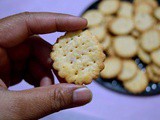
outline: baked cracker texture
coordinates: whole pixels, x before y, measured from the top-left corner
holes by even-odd
[[[95,36],[93,36],[87,29],[86,31],[82,31],[70,32],[66,33],[65,35],[60,37],[54,45],[53,47],[53,51],[51,53],[51,57],[53,61],[53,68],[58,71],[58,76],[59,74],[60,78],[64,78],[67,83],[72,83],[80,85],[84,84],[88,84],[92,82],[93,79],[97,79],[101,70],[105,67],[104,66],[103,62],[105,58],[105,56],[103,52],[102,47],[98,41]]]

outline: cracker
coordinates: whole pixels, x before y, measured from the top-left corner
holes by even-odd
[[[88,23],[88,27],[91,27],[99,25],[103,20],[103,15],[101,14],[102,13],[97,10],[90,10],[86,12],[82,17],[86,19],[87,19]]]
[[[104,23],[107,30],[109,28],[109,24],[114,20],[115,16],[111,15],[107,15],[109,16],[105,16],[104,21]]]
[[[101,46],[95,36],[94,36],[87,30],[83,32],[82,31],[72,32],[67,33],[63,36],[58,39],[56,44],[53,46],[53,50],[51,53],[51,57],[53,61],[53,68],[58,71],[58,74],[60,77],[65,79],[67,83],[71,83],[83,85],[81,84],[88,84],[92,82],[92,79],[94,79],[98,78],[100,72],[104,67],[103,61],[104,61],[105,56],[103,53],[102,47]]]
[[[148,85],[149,81],[148,83],[148,79],[146,73],[142,71],[138,70],[137,75],[133,78],[129,80],[124,82],[123,84],[126,89],[130,92],[134,94],[138,94],[144,91]]]
[[[140,47],[138,51],[138,56],[141,60],[143,62],[147,64],[151,63],[152,60],[151,59],[150,54],[149,54],[142,49]]]
[[[103,0],[103,2],[102,0],[98,6],[99,11],[101,11],[104,15],[108,15],[115,14],[118,10],[120,6],[120,1],[118,0]]]
[[[105,38],[101,43],[102,47],[104,51],[108,50],[111,44],[112,40],[110,39],[112,39],[110,35],[108,33]]]
[[[160,35],[158,31],[156,30],[151,30],[144,32],[140,40],[140,44],[143,49],[147,52],[151,52],[159,48],[160,46]]]
[[[155,22],[155,19],[153,18],[154,17],[149,14],[141,13],[137,13],[134,18],[135,27],[138,31],[142,32],[146,31],[150,29],[154,26]]]
[[[110,57],[106,58],[106,59],[104,63],[105,67],[101,72],[100,74],[102,78],[107,79],[115,78],[121,71],[122,69],[122,62],[119,58],[113,57]]]
[[[111,46],[106,50],[105,51],[108,56],[115,56],[115,52],[112,46]]]
[[[138,49],[138,45],[137,42],[134,37],[130,36],[119,36],[115,38],[113,44],[114,49],[116,54],[121,57],[125,58],[129,58],[134,57],[137,53]]]
[[[151,56],[153,63],[160,67],[160,49],[157,50],[151,53]]]
[[[93,27],[89,29],[90,32],[97,37],[98,41],[101,42],[103,41],[106,35],[106,30],[104,26],[95,26],[97,27]]]
[[[151,7],[152,5],[153,10],[154,9],[158,7],[158,3],[157,0],[134,0],[134,4],[136,5],[140,4],[144,2],[147,2]]]
[[[125,81],[133,78],[137,73],[138,69],[136,63],[132,60],[124,60],[122,64],[122,70],[120,74],[118,75],[118,79],[122,81]]]
[[[130,33],[134,28],[134,23],[132,19],[131,18],[123,17],[119,17],[115,19],[114,19],[111,24],[110,23],[109,29],[113,34],[118,35],[125,35]]]
[[[155,83],[159,83],[160,81],[160,76],[155,75],[152,70],[152,67],[150,65],[146,67],[147,74],[149,79],[150,80]]]
[[[160,20],[160,7],[158,7],[154,12],[154,16],[159,20]]]
[[[142,2],[139,4],[135,5],[135,13],[140,13],[149,14],[153,13],[153,7],[149,4],[146,2]]]
[[[153,73],[157,75],[158,76],[160,76],[160,67],[156,66],[158,65],[152,64],[151,66]]]
[[[131,18],[133,15],[134,10],[133,5],[129,2],[127,2],[123,1],[122,3],[121,1],[120,9],[118,11],[118,16],[129,17]]]

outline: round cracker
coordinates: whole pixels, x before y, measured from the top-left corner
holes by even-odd
[[[147,64],[151,63],[152,60],[151,59],[150,54],[149,54],[142,49],[140,47],[138,51],[138,56],[141,60],[142,61]]]
[[[133,78],[137,73],[138,68],[137,67],[136,63],[132,60],[124,60],[122,64],[122,70],[120,74],[118,75],[118,79],[122,81],[125,81]]]
[[[151,66],[153,73],[157,75],[158,76],[160,76],[160,67],[156,66],[158,65],[152,64]]]
[[[158,7],[158,3],[157,0],[134,0],[134,4],[136,5],[140,4],[144,2],[148,3],[151,7],[152,5],[153,10],[154,9]]]
[[[112,46],[111,46],[106,50],[105,51],[108,56],[115,56],[115,52]]]
[[[118,16],[129,17],[131,18],[133,15],[133,10],[134,12],[133,5],[129,2],[122,1],[120,7],[120,9],[118,11]]]
[[[153,63],[160,67],[160,49],[157,50],[151,53],[151,56]]]
[[[120,1],[118,0],[103,0],[103,2],[102,0],[98,6],[99,11],[101,11],[104,15],[108,15],[115,14],[118,10],[120,5]]]
[[[148,79],[146,75],[143,71],[138,70],[137,75],[133,78],[129,80],[124,82],[123,84],[126,89],[130,92],[136,94],[140,93],[144,91],[148,85]]]
[[[155,19],[153,18],[154,17],[149,14],[141,13],[137,13],[134,18],[135,26],[135,27],[138,31],[142,32],[146,31],[150,29],[154,26],[155,22]]]
[[[107,15],[109,16],[105,16],[104,20],[104,24],[107,30],[109,28],[109,24],[112,23],[110,22],[114,20],[115,16],[111,15]]]
[[[102,42],[104,39],[106,35],[106,30],[104,26],[97,26],[95,27],[89,28],[89,30],[92,34],[96,36],[99,42]]]
[[[160,20],[160,7],[158,7],[154,12],[154,16],[159,20]]]
[[[134,57],[137,53],[138,49],[138,45],[134,37],[130,36],[119,36],[115,38],[113,44],[114,49],[117,55],[124,58],[129,58]]]
[[[146,2],[142,2],[139,4],[135,5],[135,13],[140,13],[149,14],[153,13],[153,7],[149,4]]]
[[[113,57],[110,57],[106,58],[106,59],[104,63],[105,67],[101,72],[100,74],[102,78],[107,79],[115,78],[121,71],[122,69],[122,62],[119,58]]]
[[[91,27],[99,25],[103,20],[103,15],[101,14],[102,13],[97,10],[90,10],[86,12],[82,17],[86,19],[87,19],[88,23],[88,27]]]
[[[119,17],[115,19],[114,19],[111,24],[110,23],[109,29],[113,34],[118,35],[125,35],[130,33],[134,28],[134,24],[132,19],[131,18],[123,17]]]
[[[159,48],[160,46],[160,35],[158,31],[156,30],[148,30],[150,31],[146,31],[145,34],[144,32],[140,40],[140,44],[143,49],[147,52],[151,52]]]
[[[65,35],[60,37],[54,45],[53,50],[51,53],[51,57],[54,62],[53,61],[53,66],[56,71],[57,69],[58,74],[61,78],[65,79],[67,83],[72,83],[81,85],[84,84],[88,84],[92,82],[92,80],[97,79],[101,70],[105,67],[104,66],[103,62],[105,58],[105,56],[102,50],[102,48],[95,36],[94,36],[87,30],[83,31],[68,32]]]
[[[159,83],[160,81],[160,76],[155,75],[152,70],[152,68],[149,64],[149,67],[148,65],[146,69],[148,77],[151,81],[155,83]]]
[[[105,38],[101,43],[102,47],[104,51],[108,50],[111,44],[112,40],[110,39],[112,39],[110,35],[108,33]]]

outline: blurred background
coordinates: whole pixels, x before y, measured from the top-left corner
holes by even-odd
[[[53,114],[41,119],[42,120],[52,120],[50,119],[59,120],[65,120],[63,119],[70,120],[123,120],[159,120],[159,116],[160,112],[159,110],[160,102],[160,97],[159,95],[150,97],[141,97],[129,96],[117,93],[104,88],[94,81],[92,84],[88,85],[88,87],[92,90],[93,94],[93,99],[91,103],[85,106],[68,110],[66,110]],[[33,12],[51,12],[62,13],[71,14],[76,16],[80,16],[86,8],[96,1],[97,0],[0,0],[0,18],[3,18],[7,16],[26,11]],[[50,34],[42,35],[43,38],[50,43],[53,44],[57,38],[58,37],[64,33],[54,33]],[[15,86],[8,88],[11,90],[21,90],[33,88],[34,87],[30,85],[23,81],[21,83]],[[56,82],[57,84],[57,79]]]

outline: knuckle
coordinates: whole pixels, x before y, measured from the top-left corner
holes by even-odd
[[[33,13],[26,11],[22,13],[21,14],[22,18],[25,23],[27,28],[28,34],[32,34],[33,33],[31,28],[30,24],[34,21],[34,18]],[[32,22],[30,22],[31,20]]]
[[[65,92],[65,91],[60,88],[56,88],[56,90],[55,88],[53,93],[50,93],[51,108],[52,110],[57,111],[61,110],[68,104],[67,99]]]

